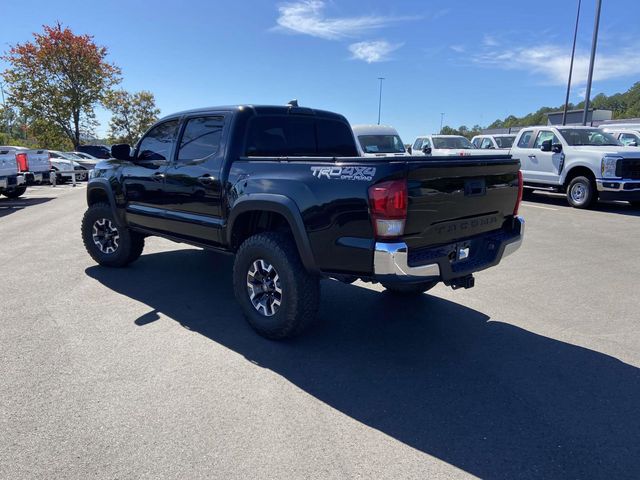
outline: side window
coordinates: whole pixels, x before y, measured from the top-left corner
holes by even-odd
[[[638,143],[640,146],[640,142],[638,142],[638,138],[635,135],[631,134],[622,133],[621,135],[620,133],[619,139],[622,144],[627,146],[634,142]]]
[[[533,148],[540,148],[544,141],[551,140],[553,145],[559,143],[558,139],[552,131],[541,130],[538,134],[534,144]]]
[[[162,123],[154,127],[141,141],[138,147],[137,160],[167,160],[171,153],[172,147],[175,141],[178,127],[178,119]]]
[[[472,140],[472,144],[473,144],[475,148],[480,148],[481,143],[483,139],[479,137],[477,137]]]
[[[220,145],[222,130],[224,123],[224,117],[217,116],[215,117],[206,117],[192,118],[188,120],[183,133],[180,144],[177,161],[183,163],[206,159],[214,155],[218,152]]]
[[[418,150],[418,151],[422,149],[423,139],[421,138],[417,138],[412,148],[414,150]]]
[[[488,137],[483,139],[480,148],[483,149],[489,149],[493,148],[493,144],[491,138]]]
[[[431,143],[429,138],[424,138],[423,141],[421,149],[422,147],[422,149],[426,148],[430,148],[431,147]]]
[[[526,131],[522,133],[517,145],[520,148],[528,148],[533,131],[529,130]]]

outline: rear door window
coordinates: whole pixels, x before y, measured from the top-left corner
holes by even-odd
[[[200,160],[204,160],[216,154],[219,150],[223,126],[224,126],[224,117],[220,116],[192,118],[188,120],[181,138],[180,147],[177,159],[179,163],[186,163]]]
[[[532,130],[528,130],[522,133],[517,145],[520,148],[529,148],[529,145],[533,132]]]

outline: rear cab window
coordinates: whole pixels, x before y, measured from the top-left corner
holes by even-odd
[[[354,136],[350,127],[346,122],[321,117],[294,115],[257,115],[250,120],[248,128],[245,152],[247,156],[263,156],[267,157],[282,156],[358,157]]]

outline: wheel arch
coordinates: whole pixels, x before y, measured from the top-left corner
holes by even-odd
[[[275,194],[251,194],[238,200],[233,206],[228,219],[226,229],[226,240],[231,249],[235,249],[233,245],[238,243],[237,239],[238,229],[243,225],[243,221],[252,215],[265,213],[280,216],[286,223],[292,234],[302,262],[307,271],[314,273],[319,273],[304,224],[299,209],[293,200],[283,195]]]
[[[125,226],[125,223],[117,208],[114,194],[108,181],[105,179],[99,178],[101,179],[92,179],[87,186],[87,206],[91,206],[97,203],[107,203],[110,207],[114,215],[114,218],[119,226]]]
[[[563,185],[566,188],[573,179],[578,176],[584,176],[591,179],[594,183],[597,177],[591,166],[583,163],[575,163],[566,168],[565,166],[565,172],[564,176]]]

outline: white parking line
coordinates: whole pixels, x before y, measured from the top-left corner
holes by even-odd
[[[554,211],[556,211],[559,209],[555,208],[549,207],[533,204],[525,202],[522,202],[523,207],[524,206],[542,209]]]

